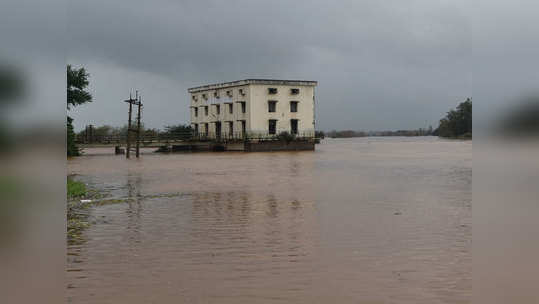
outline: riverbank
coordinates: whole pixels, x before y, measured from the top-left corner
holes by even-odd
[[[83,230],[89,226],[88,217],[89,219],[89,214],[88,210],[91,205],[92,199],[97,198],[97,192],[91,189],[88,189],[84,183],[74,180],[72,176],[68,176],[66,185],[67,199],[67,207],[66,205],[67,213],[67,243],[77,243],[81,241],[81,234]]]
[[[90,208],[110,204],[124,203],[129,201],[130,198],[121,199],[107,198],[103,192],[97,189],[89,188],[85,183],[75,180],[73,176],[68,176],[66,185],[67,193],[67,240],[68,244],[78,244],[84,241],[82,237],[82,232],[91,225],[95,223],[90,214]]]
[[[467,133],[457,136],[447,137],[439,136],[439,138],[447,139],[464,140],[472,140],[472,133]]]
[[[92,225],[100,222],[91,215],[91,210],[96,207],[114,204],[128,203],[137,199],[166,198],[178,197],[182,193],[168,193],[153,195],[139,195],[136,197],[112,197],[101,189],[95,189],[80,181],[76,180],[74,175],[67,176],[66,190],[67,188],[67,207],[67,240],[68,244],[79,244],[84,242],[83,235],[83,231]]]

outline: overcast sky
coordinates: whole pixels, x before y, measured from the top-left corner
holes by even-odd
[[[204,84],[251,78],[318,80],[316,110],[317,130],[344,129],[367,130],[404,129],[435,126],[444,113],[472,94],[472,19],[464,1],[397,0],[391,1],[368,0],[356,1],[283,1],[255,1],[251,0],[219,1],[155,0],[70,0],[68,8],[68,63],[88,69],[94,102],[74,109],[68,114],[74,117],[76,129],[82,129],[86,124],[119,126],[127,122],[127,107],[122,101],[136,88],[141,92],[145,106],[143,120],[147,127],[161,128],[166,125],[189,122],[188,97],[187,88]]]

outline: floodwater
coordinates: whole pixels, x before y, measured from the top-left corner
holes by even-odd
[[[88,150],[85,156],[68,161],[68,171],[78,179],[104,191],[111,198],[130,199],[125,202],[94,207],[91,211],[92,224],[83,233],[83,242],[68,245],[67,280],[67,296],[70,303],[374,303],[469,303],[471,298],[471,216],[472,142],[443,140],[434,137],[408,138],[382,138],[326,139],[312,152],[218,153],[143,154],[141,159],[125,160],[123,156],[111,155],[113,148]]]

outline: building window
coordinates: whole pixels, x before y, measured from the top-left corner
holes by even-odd
[[[233,105],[231,102],[229,105],[228,103],[229,109],[229,114],[233,114]]]
[[[227,96],[232,97],[232,90],[227,90],[229,91],[226,91]]]
[[[214,97],[216,98],[220,98],[219,91],[215,90],[217,91],[214,91]]]
[[[205,106],[204,108],[205,116],[208,116],[208,106]]]
[[[277,88],[268,88],[268,93],[271,94],[277,94]]]
[[[207,94],[202,94],[203,99],[207,100],[208,99]]]
[[[298,120],[296,119],[291,119],[291,134],[298,134]]]
[[[218,121],[216,122],[215,123],[215,137],[218,139],[220,139],[222,131],[221,133],[221,123],[222,122]]]
[[[195,102],[197,99],[196,95],[192,95],[192,98]]]
[[[290,112],[297,112],[298,110],[298,102],[296,101],[291,101],[290,104]]]
[[[294,95],[300,94],[299,93],[299,88],[292,88],[291,90],[291,94]]]
[[[277,134],[276,133],[277,120],[273,120],[273,119],[268,121],[268,133],[271,135]]]
[[[271,101],[268,101],[268,112],[276,112],[276,105],[277,101],[273,100],[269,100]]]
[[[194,130],[195,134],[198,134],[199,130],[198,128],[198,124],[194,124]]]
[[[219,115],[220,115],[220,105],[218,104],[215,105],[216,109],[216,114]]]
[[[245,114],[246,112],[246,102],[240,102],[241,106],[241,112]]]
[[[244,94],[245,96],[245,93],[243,89],[239,89],[239,94],[243,96]]]
[[[198,117],[198,109],[196,106],[194,109],[194,116],[197,117]]]
[[[229,124],[229,135],[232,137],[234,133],[234,128],[233,121],[230,121]]]
[[[246,136],[246,122],[247,121],[243,120],[241,122],[241,128],[242,136]]]

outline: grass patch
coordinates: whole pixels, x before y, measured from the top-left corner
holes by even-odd
[[[73,179],[68,178],[67,181],[67,195],[68,199],[77,198],[83,197],[86,196],[88,192],[86,187],[84,183],[72,180]]]

